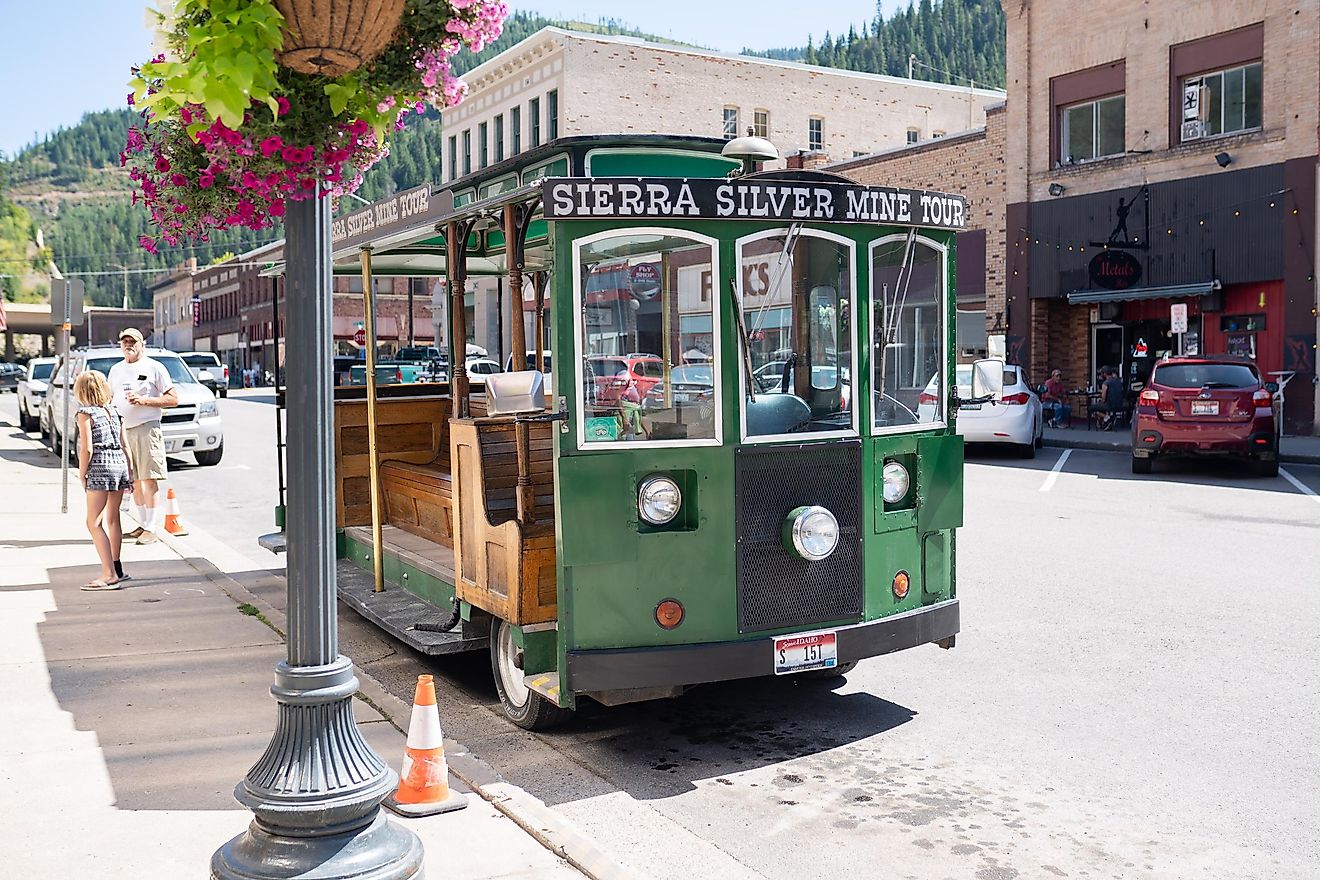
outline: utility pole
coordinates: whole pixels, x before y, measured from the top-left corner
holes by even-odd
[[[916,56],[915,53],[910,53],[908,61],[907,74],[907,79],[912,79],[914,72],[914,64],[916,60]]]
[[[125,310],[129,309],[128,278],[129,267],[116,263],[108,264],[122,270],[123,286],[122,308]]]

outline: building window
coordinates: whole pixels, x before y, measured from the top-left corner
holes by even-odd
[[[935,139],[942,138],[946,135],[944,131],[935,130],[937,131],[932,132],[932,138]]]
[[[484,168],[488,166],[489,162],[489,148],[488,144],[489,140],[488,135],[489,123],[483,122],[478,125],[478,137],[479,167]]]
[[[494,157],[496,162],[501,162],[504,158],[504,148],[505,144],[504,135],[504,116],[501,114],[494,117]]]
[[[915,144],[919,142],[920,138],[920,129],[909,127],[906,132],[906,144]]]
[[[723,110],[723,137],[727,140],[731,140],[738,137],[738,108],[734,107],[725,107]]]
[[[808,124],[808,149],[814,151],[819,151],[823,150],[823,119],[819,117],[810,117]]]
[[[1060,162],[1067,164],[1124,154],[1125,95],[1115,95],[1062,108],[1060,119],[1061,145]]]
[[[469,129],[462,132],[463,156],[462,170],[464,175],[470,174],[472,170],[472,155],[471,130]]]
[[[1183,141],[1261,128],[1262,122],[1262,63],[1254,63],[1186,78],[1183,83]]]
[[[532,98],[528,102],[530,134],[530,146],[534,148],[540,145],[541,141],[540,114],[540,98]]]
[[[510,109],[510,155],[518,155],[521,151],[521,107],[514,107]]]
[[[769,139],[769,111],[759,109],[754,111],[753,126],[753,132],[754,136]]]
[[[554,140],[559,136],[558,101],[558,95],[557,90],[550,90],[546,96],[546,122],[547,140]]]

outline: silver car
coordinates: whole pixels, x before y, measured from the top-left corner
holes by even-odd
[[[147,348],[143,353],[164,366],[175,383],[179,404],[163,411],[161,428],[167,454],[192,453],[200,466],[211,466],[219,463],[223,454],[223,428],[215,395],[198,381],[178,354],[163,349]],[[72,415],[78,408],[72,396],[73,379],[84,369],[95,369],[105,374],[124,358],[118,346],[74,350],[70,355],[69,392],[70,427],[67,446],[64,434],[64,365],[62,360],[52,376],[40,417],[40,432],[57,455],[65,449],[72,458],[76,451],[75,423]]]

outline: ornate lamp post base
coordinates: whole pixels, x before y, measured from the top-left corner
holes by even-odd
[[[424,877],[422,844],[414,833],[387,819],[384,813],[379,812],[370,824],[355,831],[315,837],[297,837],[273,834],[254,821],[247,831],[222,846],[212,857],[211,877],[220,880],[326,880],[342,878],[357,880],[419,880]]]

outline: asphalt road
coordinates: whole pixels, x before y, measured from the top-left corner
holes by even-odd
[[[507,777],[571,818],[615,859],[655,879],[857,876],[892,878],[1315,878],[1320,864],[1320,758],[1315,747],[1320,695],[1320,468],[1288,464],[1278,479],[1260,480],[1223,465],[1164,465],[1151,477],[1133,477],[1123,454],[1049,449],[1027,462],[980,450],[968,452],[966,519],[958,547],[963,630],[953,651],[928,647],[863,662],[849,677],[819,682],[768,679],[697,688],[678,700],[586,711],[561,731],[533,736],[502,720],[483,655],[430,661],[387,639],[350,612],[341,613],[341,648],[396,694],[409,699],[417,672],[441,673],[444,728]],[[232,397],[221,404],[226,421],[226,457],[218,469],[180,468],[176,477],[187,519],[227,541],[248,541],[269,528],[274,487],[272,406]],[[274,561],[262,551],[246,551],[255,563]]]

